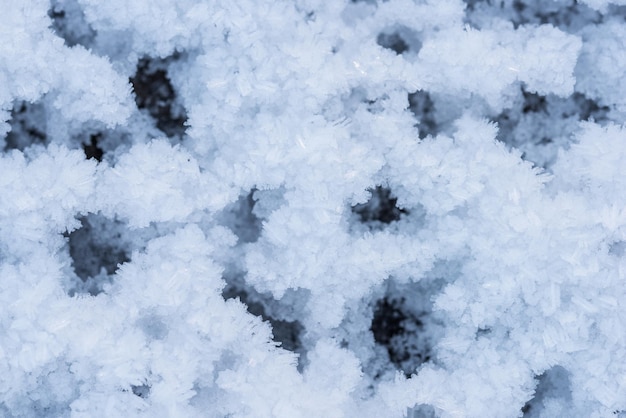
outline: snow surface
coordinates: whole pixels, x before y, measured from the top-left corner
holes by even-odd
[[[0,315],[0,417],[617,417],[626,415],[626,171],[626,1],[618,0],[271,0],[201,1],[189,0],[0,0]]]

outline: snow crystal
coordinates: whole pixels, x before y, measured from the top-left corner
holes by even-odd
[[[26,0],[2,3],[0,57],[0,416],[179,417],[495,417],[622,416],[626,410],[626,326],[621,302],[626,296],[626,176],[625,2],[621,0],[416,0],[174,1]]]

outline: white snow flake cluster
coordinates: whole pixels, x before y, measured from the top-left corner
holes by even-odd
[[[626,0],[212,0],[19,0],[0,0],[0,337],[0,417],[626,417],[626,221]]]

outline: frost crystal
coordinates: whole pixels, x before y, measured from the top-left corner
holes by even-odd
[[[622,307],[626,294],[626,127],[626,0],[353,0],[349,1],[23,0],[2,2],[0,62],[0,416],[13,417],[605,417],[626,416],[626,321]]]

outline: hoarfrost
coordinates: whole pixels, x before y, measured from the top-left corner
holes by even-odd
[[[626,152],[625,11],[623,0],[509,0],[217,1],[27,0],[3,3],[0,54],[0,390],[0,414],[8,416],[467,417],[618,416],[626,410],[626,326],[623,313],[626,228]]]

